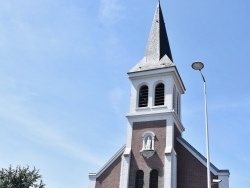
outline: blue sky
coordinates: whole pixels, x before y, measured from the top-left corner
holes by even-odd
[[[125,142],[127,122],[125,116],[129,109],[130,84],[126,73],[143,57],[156,5],[158,0],[101,0],[97,1],[75,0],[68,1],[64,0],[0,0],[0,152],[0,167],[23,165],[34,166],[39,169],[48,188],[72,188],[88,187],[88,173],[98,171]],[[161,3],[174,61],[186,87],[186,93],[182,97],[182,122],[186,129],[182,136],[205,156],[205,136],[203,90],[203,84],[199,73],[191,68],[192,61],[198,60],[205,63],[204,74],[207,81],[211,160],[218,168],[231,170],[230,187],[244,188],[250,185],[250,158],[249,143],[250,126],[249,114],[250,104],[249,71],[250,27],[249,23],[250,11],[250,1],[246,0],[202,0],[181,0],[169,1],[162,0]]]

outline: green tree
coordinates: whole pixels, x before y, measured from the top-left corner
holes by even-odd
[[[4,188],[3,185],[2,181],[1,180],[0,178],[0,188]]]
[[[0,171],[0,188],[45,188],[45,185],[42,180],[42,176],[39,174],[39,170],[37,170],[34,166],[32,170],[30,170],[29,166],[25,167],[23,167],[17,166],[16,169],[12,168],[11,164],[8,169],[6,169],[2,168]]]

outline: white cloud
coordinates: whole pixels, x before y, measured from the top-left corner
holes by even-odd
[[[110,24],[115,23],[123,18],[123,14],[122,13],[125,8],[121,3],[121,1],[119,0],[101,0],[100,11],[100,18],[103,24]]]

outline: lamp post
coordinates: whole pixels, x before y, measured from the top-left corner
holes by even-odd
[[[206,88],[206,82],[201,70],[204,68],[204,64],[201,62],[195,62],[192,64],[192,68],[195,70],[199,70],[200,74],[201,74],[204,84],[204,95],[205,111],[205,116],[206,132],[206,144],[207,160],[207,188],[211,188],[211,184],[210,171],[210,160],[209,143],[209,137],[208,124],[208,120],[207,105]]]

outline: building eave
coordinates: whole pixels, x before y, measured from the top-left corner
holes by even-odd
[[[89,178],[98,178],[110,165],[124,153],[126,146],[125,144],[117,153],[113,156],[112,157],[97,173],[91,173],[87,174],[89,175]]]
[[[126,116],[129,121],[133,119],[133,120],[140,119],[142,117],[148,117],[149,119],[145,121],[151,121],[150,118],[151,117],[158,117],[158,119],[161,119],[162,118],[163,120],[168,116],[170,115],[174,117],[175,122],[177,122],[176,127],[177,125],[177,127],[181,133],[186,130],[185,129],[185,128],[176,114],[173,110],[165,110],[162,112],[155,113],[143,112],[142,110],[142,113],[128,113]],[[159,118],[160,116],[161,118]]]

